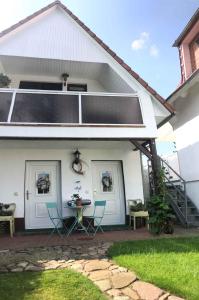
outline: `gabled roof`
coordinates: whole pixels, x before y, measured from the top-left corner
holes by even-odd
[[[173,45],[173,47],[178,47],[184,38],[187,34],[189,32],[199,19],[199,8],[198,8],[192,17],[187,24],[184,29],[179,36],[175,41]]]
[[[156,91],[149,86],[147,82],[142,79],[137,73],[133,71],[129,65],[128,65],[113,51],[92,31],[76,16],[64,5],[59,1],[57,0],[39,10],[26,18],[22,20],[10,27],[0,33],[0,38],[11,32],[16,29],[28,22],[34,18],[45,12],[51,8],[55,6],[59,6],[61,8],[75,21],[89,34],[92,38],[118,62],[130,75],[134,78],[152,95],[171,113],[175,113],[173,108],[170,104],[166,102],[164,98],[159,95]]]

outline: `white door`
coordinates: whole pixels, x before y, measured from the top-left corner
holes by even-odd
[[[121,164],[119,161],[93,161],[92,166],[93,190],[93,196],[94,200],[106,200],[106,205],[105,214],[102,223],[104,225],[110,225],[125,224],[125,214],[124,193],[123,180]]]
[[[25,197],[25,225],[26,229],[36,229],[49,228],[53,227],[48,215],[45,202],[57,202],[59,208],[61,204],[60,197],[60,166],[58,161],[31,161],[26,163]]]

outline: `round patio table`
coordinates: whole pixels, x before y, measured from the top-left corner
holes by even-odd
[[[73,201],[67,201],[67,204],[68,208],[72,209],[76,211],[75,218],[74,222],[73,223],[69,229],[67,236],[69,236],[73,231],[77,230],[81,230],[83,231],[89,236],[88,232],[86,228],[83,224],[83,212],[86,208],[86,207],[90,206],[91,202],[92,201],[85,199],[87,200],[82,200],[82,205],[80,206],[76,206],[78,205],[73,204]]]

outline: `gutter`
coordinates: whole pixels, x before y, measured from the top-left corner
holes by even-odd
[[[195,75],[196,77],[198,73],[199,75],[199,69],[198,69],[194,71],[187,80],[178,87],[177,88],[174,92],[169,95],[165,101],[167,102],[178,92],[184,87],[193,79],[195,78]]]
[[[168,122],[174,115],[175,117],[175,113],[174,112],[172,113],[157,125],[157,127],[158,129]]]

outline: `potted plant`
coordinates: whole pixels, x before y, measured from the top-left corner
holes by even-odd
[[[150,229],[152,233],[159,234],[163,232],[168,234],[172,234],[174,230],[173,226],[174,224],[175,217],[172,213],[171,209],[165,199],[157,195],[156,195],[152,197],[151,198],[148,204],[149,215],[149,219]]]
[[[10,78],[6,75],[2,73],[0,73],[0,88],[8,88],[11,82]]]
[[[149,202],[148,203],[149,219],[150,229],[152,233],[159,234],[163,232],[168,234],[172,234],[174,231],[174,223],[175,217],[172,212],[172,210],[168,203],[166,199],[166,187],[164,179],[164,169],[161,169],[159,173],[158,179],[158,188],[157,186],[158,193],[150,198]]]
[[[79,194],[73,194],[72,196],[72,200],[73,200],[76,206],[82,206],[82,200]]]

